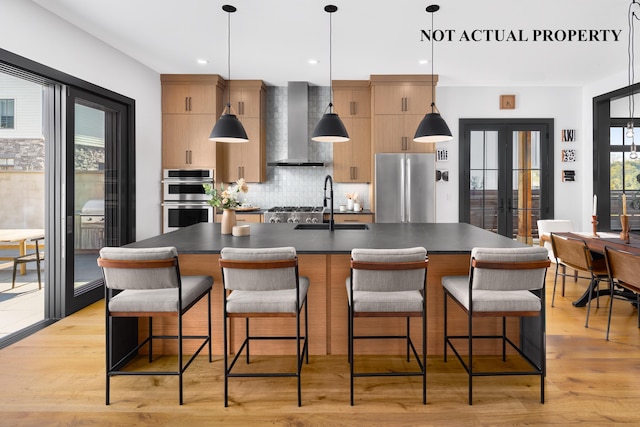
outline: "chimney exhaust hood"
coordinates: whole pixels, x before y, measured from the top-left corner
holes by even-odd
[[[324,167],[324,162],[310,161],[308,154],[308,145],[310,141],[308,127],[308,82],[288,82],[288,128],[287,151],[287,158],[273,162],[268,163],[269,166],[291,166],[302,167],[317,166]]]

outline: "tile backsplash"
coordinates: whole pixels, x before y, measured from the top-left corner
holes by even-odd
[[[267,183],[249,183],[249,191],[244,198],[245,202],[264,208],[276,206],[321,206],[323,201],[323,190],[325,175],[333,173],[333,144],[314,142],[309,139],[309,160],[323,162],[326,167],[283,167],[267,166]],[[267,118],[266,128],[267,162],[275,161],[287,157],[287,87],[269,86],[267,90],[266,112]],[[317,123],[322,116],[330,100],[330,87],[309,86],[309,125],[308,134],[311,135]],[[346,194],[356,192],[365,209],[370,209],[369,184],[354,184],[334,183],[334,206],[337,211],[339,204],[346,204]]]

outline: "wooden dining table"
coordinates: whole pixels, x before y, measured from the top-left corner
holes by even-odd
[[[44,229],[0,229],[0,249],[7,247],[14,248],[17,244],[19,252],[19,256],[24,256],[27,252],[27,242],[36,240],[36,245],[38,240],[44,239]],[[22,264],[20,267],[20,274],[22,275],[26,274],[26,265]],[[13,261],[15,257],[0,257],[0,260],[5,261]],[[6,264],[11,265],[11,262]]]
[[[595,235],[591,232],[557,232],[556,235],[581,239],[585,241],[590,251],[595,254],[604,255],[604,246],[636,254],[640,254],[640,236],[630,234],[628,243],[621,239],[619,232],[599,232]],[[589,298],[589,287],[593,290],[597,289],[597,283],[592,282],[582,296],[572,303],[575,307],[581,307],[587,305]],[[623,298],[628,299],[632,302],[636,300],[635,295],[629,291],[623,290],[613,289],[615,295]],[[598,290],[598,296],[605,296],[611,294],[612,288]]]

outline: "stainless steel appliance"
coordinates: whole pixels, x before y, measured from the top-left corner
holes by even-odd
[[[203,184],[214,184],[214,169],[164,169],[163,174],[163,204],[163,233],[168,232],[200,222],[214,222],[215,216],[214,208],[207,204],[209,196],[205,194]]]
[[[201,222],[214,222],[215,216],[214,208],[206,203],[202,202],[162,202],[163,212],[163,232],[166,233],[174,230]]]
[[[411,222],[416,223],[435,222],[435,158],[433,153],[421,153],[417,154],[403,153],[382,153],[375,156],[375,209],[376,223],[390,223]]]
[[[274,207],[267,210],[263,215],[264,219],[264,223],[323,223],[323,207],[313,207],[305,206],[299,207],[287,206],[285,207]]]
[[[163,202],[176,201],[205,201],[209,198],[204,191],[203,184],[207,183],[214,184],[213,169],[165,169],[163,175]]]
[[[78,214],[79,222],[79,237],[76,241],[77,249],[88,250],[94,250],[102,248],[104,244],[105,211],[103,199],[89,199],[83,206]]]

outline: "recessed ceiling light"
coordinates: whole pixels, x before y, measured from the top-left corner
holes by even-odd
[[[205,65],[208,64],[209,61],[205,59],[197,59],[197,63],[201,65]]]
[[[312,65],[317,65],[319,62],[319,60],[315,59],[310,59],[309,58],[308,63]]]
[[[426,59],[422,59],[418,61],[420,65],[423,65],[428,64],[429,61]]]

